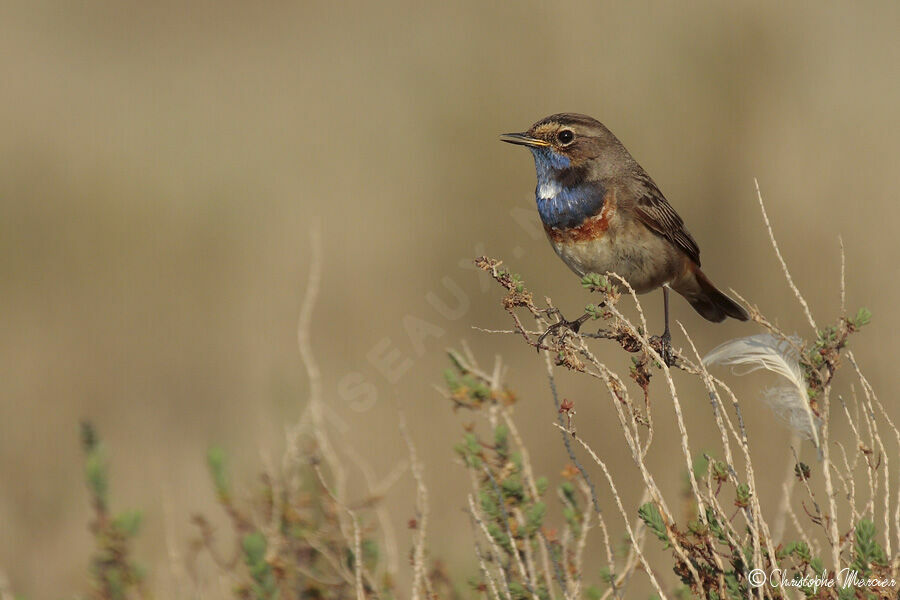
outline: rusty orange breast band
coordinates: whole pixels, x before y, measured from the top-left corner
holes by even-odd
[[[595,240],[603,237],[609,228],[610,222],[616,211],[615,193],[613,189],[605,195],[603,207],[599,213],[586,219],[579,225],[575,227],[564,228],[552,227],[545,224],[544,229],[553,243],[567,243],[589,241]]]

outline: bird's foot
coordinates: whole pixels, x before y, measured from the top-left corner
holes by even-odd
[[[667,330],[660,336],[653,336],[650,341],[658,352],[668,368],[674,366],[676,358],[675,357],[671,342],[671,333]]]
[[[567,329],[577,334],[581,326],[584,322],[591,318],[591,313],[586,313],[574,321],[567,321],[558,310],[553,309],[559,320],[549,326],[547,330],[540,335],[537,340],[536,346],[537,352],[542,349],[544,339],[551,334],[557,335],[560,329]]]

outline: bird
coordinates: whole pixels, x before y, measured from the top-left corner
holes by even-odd
[[[729,317],[742,321],[749,320],[747,311],[715,286],[700,268],[700,249],[681,218],[646,171],[642,168],[616,136],[598,120],[579,113],[559,113],[540,119],[525,132],[500,135],[501,141],[527,147],[533,155],[537,179],[535,191],[537,209],[550,244],[565,264],[581,278],[593,272],[600,275],[612,272],[620,276],[640,295],[663,287],[665,328],[661,339],[665,362],[672,362],[671,337],[669,326],[669,289],[684,297],[697,312],[709,321],[720,322]],[[574,322],[559,320],[576,331],[588,317],[587,313]]]

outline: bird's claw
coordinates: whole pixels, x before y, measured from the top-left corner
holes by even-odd
[[[671,334],[667,331],[660,336],[654,336],[650,339],[654,346],[658,351],[662,359],[669,368],[675,365],[675,356],[671,341]]]
[[[557,310],[557,316],[559,317],[559,321],[550,325],[547,330],[538,337],[536,345],[536,350],[539,351],[542,349],[544,339],[549,335],[558,331],[559,329],[564,328],[568,329],[574,333],[578,333],[581,326],[585,321],[591,317],[590,313],[586,313],[574,321],[567,321]]]

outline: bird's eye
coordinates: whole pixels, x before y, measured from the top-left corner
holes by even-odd
[[[557,135],[557,139],[560,144],[565,145],[571,143],[574,138],[574,134],[572,130],[564,129],[559,131]]]

